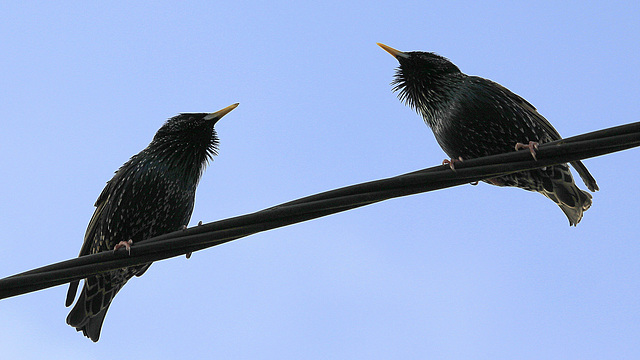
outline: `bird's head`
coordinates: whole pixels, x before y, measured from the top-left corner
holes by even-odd
[[[191,179],[199,179],[208,162],[217,154],[218,146],[218,138],[214,126],[220,119],[238,106],[237,102],[214,113],[182,113],[167,120],[163,126],[159,129],[151,142],[144,152],[150,156],[145,158],[151,161],[160,161],[169,169],[177,171],[183,177]]]
[[[400,65],[398,69],[398,74],[408,78],[405,80],[413,80],[418,77],[437,77],[460,73],[460,69],[448,59],[433,52],[423,52],[419,51],[405,52],[395,49],[384,44],[378,43],[379,46],[397,59]]]
[[[446,58],[432,52],[423,52],[419,51],[403,52],[378,42],[379,46],[396,58],[399,63],[393,82],[393,91],[398,91],[398,98],[424,115],[432,106],[443,104],[454,83],[464,75],[456,65]]]
[[[217,155],[218,143],[218,138],[214,126],[221,118],[238,106],[238,102],[213,113],[182,113],[167,120],[163,126],[159,129],[149,147],[155,150],[159,150],[166,154],[180,154],[201,157],[201,161],[210,160],[212,156]]]

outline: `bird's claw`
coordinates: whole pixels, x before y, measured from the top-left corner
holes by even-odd
[[[538,142],[530,141],[529,141],[528,145],[526,144],[520,143],[516,143],[515,148],[516,152],[517,151],[521,149],[529,149],[531,154],[533,158],[537,161],[536,152],[538,148],[539,144]]]
[[[132,246],[133,242],[131,239],[127,241],[121,241],[117,244],[115,246],[113,251],[115,252],[116,251],[119,249],[124,247],[127,251],[130,256],[131,248],[131,244]]]
[[[448,166],[452,169],[451,170],[455,171],[455,167],[454,163],[459,162],[463,162],[463,160],[461,156],[457,158],[459,159],[452,159],[454,158],[448,159],[444,159],[442,163],[442,165],[450,165]]]
[[[188,260],[190,258],[192,253],[190,252],[188,253],[185,254],[185,255]],[[182,228],[181,228],[183,231],[187,229],[187,225],[182,225]]]
[[[442,165],[449,165],[451,169],[451,170],[456,171],[454,163],[458,162],[462,162],[464,161],[462,157],[461,156],[457,158],[459,159],[452,159],[454,158],[448,159],[444,159],[442,163]],[[469,183],[474,186],[479,184],[478,180],[473,182]]]
[[[186,258],[189,259],[191,257],[192,253],[193,252],[190,252],[185,254]],[[202,220],[201,222],[200,220],[197,225],[200,226],[204,225],[203,224]],[[187,226],[185,225],[183,225],[183,230],[187,228]]]

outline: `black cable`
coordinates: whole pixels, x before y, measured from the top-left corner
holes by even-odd
[[[27,293],[81,279],[96,273],[165,259],[200,250],[261,232],[317,218],[394,198],[456,186],[519,171],[537,168],[589,158],[640,146],[640,122],[597,131],[540,145],[536,162],[528,151],[513,152],[475,159],[470,159],[456,164],[456,170],[452,171],[448,166],[438,166],[384,179],[349,186],[309,196],[245,215],[230,218],[140,241],[133,245],[130,256],[124,249],[117,252],[109,251],[63,261],[11,276],[0,280],[0,299]]]

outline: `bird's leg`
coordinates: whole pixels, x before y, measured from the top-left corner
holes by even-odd
[[[190,252],[188,253],[185,254],[185,255],[188,260],[190,258],[192,253]],[[183,225],[182,228],[183,231],[187,229],[187,225]]]
[[[454,158],[448,159],[444,159],[442,163],[442,165],[446,165],[448,164],[453,171],[455,171],[455,167],[454,163],[459,162],[463,162],[463,158],[461,156],[457,158],[459,159],[452,159]],[[477,185],[478,185],[479,182],[477,181],[469,183],[474,186]]]
[[[185,254],[186,258],[189,259],[191,257],[192,253],[193,252],[190,252]],[[199,221],[198,224],[198,226],[202,226],[203,225],[202,221]],[[182,229],[185,230],[187,229],[187,226],[185,225],[184,224]]]
[[[461,156],[457,158],[459,159],[452,159],[454,158],[449,159],[445,159],[442,161],[442,165],[449,165],[451,169],[451,170],[455,171],[455,167],[454,163],[459,162],[463,162],[463,160]]]
[[[115,252],[116,251],[119,249],[124,247],[128,252],[129,256],[130,254],[131,246],[133,243],[134,242],[130,239],[127,241],[121,241],[117,244],[115,246],[113,251]]]
[[[517,151],[521,149],[529,149],[531,154],[533,158],[537,161],[536,154],[536,150],[538,149],[539,143],[530,140],[528,145],[521,143],[516,143],[515,148],[516,152]]]

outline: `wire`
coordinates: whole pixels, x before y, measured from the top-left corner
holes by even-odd
[[[349,186],[305,197],[249,214],[221,220],[137,242],[131,249],[130,255],[124,250],[102,252],[56,263],[11,276],[0,280],[0,299],[27,293],[85,278],[97,273],[174,257],[197,251],[261,232],[317,218],[386,200],[465,184],[515,172],[549,166],[594,157],[640,146],[640,122],[597,131],[540,145],[537,151],[537,162],[528,151],[513,152],[458,162],[454,172],[445,164],[393,177]]]

